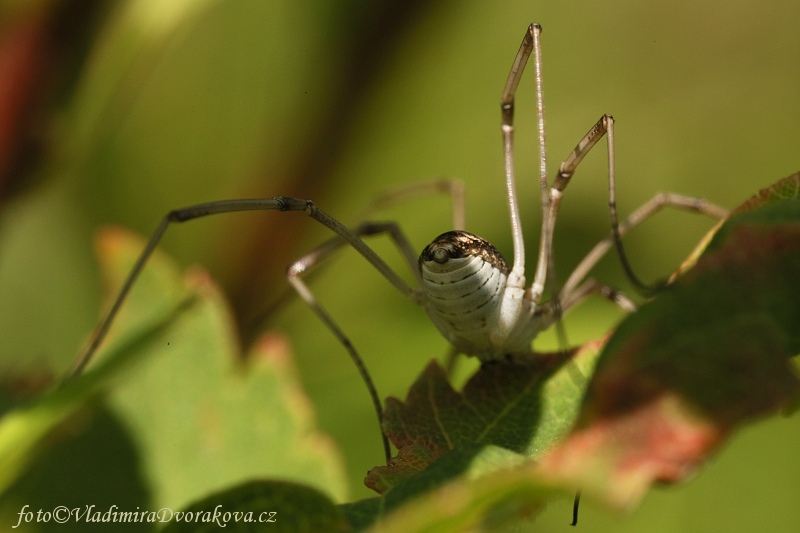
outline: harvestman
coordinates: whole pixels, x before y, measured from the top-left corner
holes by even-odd
[[[448,189],[454,201],[456,230],[442,234],[426,247],[418,258],[396,223],[364,223],[351,229],[318,208],[309,200],[285,197],[215,201],[173,210],[164,217],[136,262],[108,312],[96,328],[86,349],[76,360],[67,375],[68,379],[80,373],[95,354],[125,298],[170,224],[215,214],[244,211],[300,211],[331,229],[337,235],[290,266],[287,273],[288,281],[344,346],[355,363],[367,387],[380,422],[383,406],[362,360],[343,331],[313,296],[301,276],[337,248],[349,244],[380,272],[397,290],[423,307],[435,325],[457,352],[477,357],[483,362],[506,360],[524,362],[536,356],[530,345],[538,333],[554,324],[563,313],[591,294],[598,293],[630,311],[634,309],[628,298],[586,276],[611,246],[616,246],[626,272],[636,286],[645,287],[632,273],[622,249],[621,235],[665,207],[673,207],[720,218],[726,215],[726,210],[700,199],[666,193],[656,195],[622,222],[618,223],[615,201],[614,120],[610,115],[603,115],[561,165],[552,186],[547,179],[539,24],[531,24],[526,32],[502,94],[502,134],[506,184],[513,242],[513,261],[510,266],[488,241],[462,230],[463,220],[460,191],[456,185],[437,183],[428,186]],[[552,289],[552,245],[555,222],[564,191],[581,160],[605,134],[607,139],[608,156],[609,208],[612,232],[600,241],[578,265],[560,290]],[[531,286],[526,286],[523,237],[515,185],[513,146],[514,142],[514,97],[525,66],[532,53],[534,63],[542,216],[538,262]],[[401,253],[412,272],[417,286],[411,287],[363,241],[362,237],[387,233]],[[381,431],[387,462],[391,455],[388,441]],[[542,302],[546,288],[552,293],[550,300]]]

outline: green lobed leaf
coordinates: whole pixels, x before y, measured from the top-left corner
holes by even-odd
[[[484,364],[466,384],[462,392],[454,391],[440,365],[432,361],[409,390],[405,403],[393,398],[387,398],[384,416],[384,430],[389,438],[398,448],[398,455],[386,465],[372,469],[365,480],[366,485],[382,494],[398,483],[424,470],[446,453],[464,446],[495,445],[530,458],[537,458],[570,428],[575,418],[585,382],[581,375],[590,373],[599,344],[589,343],[579,350],[537,356],[530,364]]]
[[[129,428],[139,451],[155,504],[177,508],[220,488],[255,477],[278,477],[303,481],[338,498],[346,494],[341,461],[331,440],[316,430],[310,405],[301,388],[286,344],[277,336],[265,336],[244,358],[235,339],[234,326],[227,304],[207,279],[208,304],[183,315],[174,333],[142,355],[147,363],[133,368],[109,396],[109,403]],[[180,281],[175,265],[166,257],[154,257],[132,292],[117,322],[117,327],[121,329],[136,321],[175,289],[172,284]],[[103,268],[108,270],[115,286],[127,273],[143,247],[143,241],[130,235],[114,231],[104,237],[115,242],[104,244]],[[205,279],[202,274],[194,273],[189,277]]]

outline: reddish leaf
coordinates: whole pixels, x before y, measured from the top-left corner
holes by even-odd
[[[576,428],[543,462],[543,472],[587,488],[621,506],[633,504],[653,481],[679,481],[688,475],[742,423],[795,404],[800,396],[800,384],[789,359],[800,351],[800,201],[796,201],[800,174],[792,175],[747,201],[719,230],[693,268],[620,325],[601,355]]]
[[[735,209],[731,214],[734,215],[750,211],[760,206],[787,200],[797,200],[800,196],[800,172],[789,176],[762,190]]]

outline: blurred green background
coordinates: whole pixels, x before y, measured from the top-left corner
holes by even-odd
[[[488,239],[510,257],[511,249],[503,186],[498,107],[501,90],[526,26],[534,20],[543,24],[544,78],[550,173],[603,112],[617,119],[618,204],[623,216],[661,190],[702,196],[729,208],[798,168],[800,61],[800,4],[794,1],[633,3],[629,2],[313,2],[181,0],[123,1],[0,3],[0,28],[6,46],[26,28],[33,37],[58,18],[59,34],[28,61],[39,74],[30,82],[32,103],[18,135],[5,138],[0,226],[0,368],[7,382],[32,373],[63,373],[97,320],[102,301],[91,241],[99,227],[115,223],[148,235],[168,210],[197,202],[234,197],[289,195],[309,198],[345,223],[352,222],[373,196],[390,185],[454,176],[467,184],[467,229]],[[652,492],[633,515],[620,517],[585,502],[581,521],[593,531],[797,530],[800,495],[800,430],[795,418],[765,422],[738,435],[691,484]],[[282,277],[285,265],[328,235],[300,214],[259,213],[214,217],[171,229],[162,246],[184,264],[203,264],[226,287],[239,318],[243,340],[254,337],[264,310],[288,289]],[[429,359],[448,350],[421,310],[402,298],[355,253],[345,252],[312,282],[315,293],[358,346],[382,395],[400,396]],[[350,472],[353,499],[370,495],[359,481],[383,457],[368,396],[343,348],[302,303],[294,299],[269,315],[264,328],[285,333],[293,348],[304,384],[316,407],[320,426],[338,441]],[[556,234],[556,261],[562,279],[608,228],[605,155],[602,147],[582,164],[567,192]],[[694,215],[664,213],[628,237],[628,254],[644,280],[669,274],[712,224]],[[517,162],[530,268],[534,265],[539,223],[533,83],[525,76],[517,98]],[[448,201],[434,197],[395,207],[378,218],[399,220],[418,250],[451,225]],[[608,303],[594,300],[567,317],[566,328],[573,343],[598,336],[620,318]],[[536,525],[551,531],[567,530],[571,501],[551,505]],[[599,266],[595,276],[615,286],[628,287],[614,257]],[[378,240],[375,247],[406,275],[403,265],[391,247]],[[31,150],[13,146],[19,138],[30,139]],[[22,86],[7,76],[0,86]]]

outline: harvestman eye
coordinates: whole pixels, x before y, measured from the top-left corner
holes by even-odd
[[[510,360],[521,364],[538,357],[531,344],[537,335],[561,319],[562,314],[593,293],[608,298],[629,312],[635,308],[628,298],[587,276],[603,255],[615,246],[628,278],[640,289],[652,290],[635,277],[622,249],[622,235],[666,206],[723,219],[727,210],[700,199],[669,193],[658,194],[618,224],[615,195],[614,118],[603,114],[559,167],[552,184],[547,176],[540,36],[542,27],[532,23],[526,32],[501,96],[501,126],[507,197],[513,244],[513,260],[510,264],[487,240],[463,230],[463,192],[458,182],[439,181],[403,187],[386,196],[383,201],[395,202],[424,192],[446,192],[453,198],[455,231],[445,232],[424,248],[419,258],[397,224],[367,222],[350,229],[308,200],[285,197],[215,201],[172,210],[159,224],[83,353],[74,362],[65,379],[72,378],[84,369],[100,346],[122,303],[170,224],[222,213],[267,210],[301,212],[332,230],[337,235],[288,267],[287,280],[342,344],[358,368],[373,402],[379,423],[383,419],[381,400],[360,356],[339,325],[314,297],[301,276],[345,244],[355,249],[400,292],[421,306],[456,352],[479,358],[483,362]],[[610,233],[582,259],[562,287],[553,287],[553,232],[564,192],[580,162],[605,134],[607,141]],[[524,245],[514,166],[514,98],[525,66],[532,56],[538,137],[541,221],[538,260],[530,285],[526,281]],[[417,284],[413,288],[361,239],[386,233],[401,253]],[[387,463],[391,457],[389,441],[380,431]],[[577,495],[572,524],[577,521]],[[551,298],[544,302],[546,292]]]

